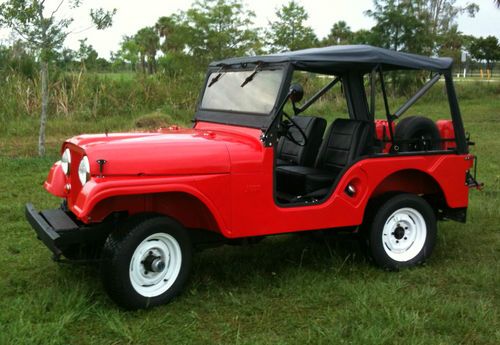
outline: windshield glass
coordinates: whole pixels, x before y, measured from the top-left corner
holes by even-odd
[[[264,114],[270,114],[276,101],[284,75],[284,69],[275,69],[273,70],[259,70],[243,87],[241,86],[250,75],[255,72],[253,70],[237,71],[229,71],[215,72],[211,73],[205,90],[201,104],[201,109]]]

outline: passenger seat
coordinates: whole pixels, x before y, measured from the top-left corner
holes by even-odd
[[[298,166],[283,166],[276,169],[278,186],[277,187],[278,191],[287,195],[302,196],[312,195],[317,196],[326,194],[329,188],[343,169],[349,166],[359,157],[367,152],[371,129],[370,123],[364,121],[347,119],[337,119],[332,124],[328,130],[325,139],[322,144],[314,167]]]

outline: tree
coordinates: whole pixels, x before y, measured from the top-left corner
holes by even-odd
[[[375,9],[366,11],[365,14],[375,19],[376,23],[372,30],[374,34],[373,39],[375,44],[386,48],[423,54],[431,54],[432,39],[428,34],[428,25],[422,21],[419,15],[418,1],[380,0],[374,0]]]
[[[147,61],[148,73],[152,74],[156,72],[156,55],[158,51],[160,46],[159,37],[157,33],[153,27],[148,27],[140,29],[135,36],[135,40],[138,46],[141,57],[142,66],[144,72],[144,64],[145,60],[144,57],[147,57]]]
[[[160,38],[163,38],[160,48],[165,55],[170,51],[178,52],[183,50],[185,47],[186,39],[185,35],[187,30],[181,16],[176,15],[172,15],[170,16],[166,16],[160,17],[155,25],[155,28]]]
[[[353,33],[350,28],[345,21],[339,21],[333,25],[328,36],[324,39],[324,45],[337,45],[348,44],[352,43]]]
[[[58,18],[56,16],[65,2],[68,1],[71,8],[75,8],[81,5],[81,0],[60,0],[54,8],[49,9],[45,0],[6,0],[0,6],[0,25],[5,25],[13,30],[37,53],[40,63],[41,87],[41,107],[40,124],[38,144],[38,152],[41,157],[45,154],[45,131],[49,99],[48,79],[49,65],[55,56],[56,49],[60,49],[69,33],[69,26],[73,22],[73,18],[68,17]],[[91,9],[90,14],[92,20],[98,29],[104,29],[112,25],[112,18],[116,11],[105,11],[101,9]]]
[[[479,9],[478,5],[474,3],[468,3],[464,6],[460,6],[456,5],[456,0],[419,0],[419,6],[420,17],[424,19],[430,26],[430,34],[434,37],[450,30],[456,23],[457,18],[461,15],[466,14],[473,18]]]
[[[351,43],[354,44],[365,44],[376,45],[376,40],[377,40],[374,33],[370,30],[360,29],[360,30],[353,32],[352,35]]]
[[[459,16],[463,14],[467,14],[473,17],[479,8],[476,4],[470,3],[463,7],[455,5],[457,0],[374,0],[374,9],[366,11],[365,14],[375,19],[376,23],[374,28],[376,44],[394,49],[429,55],[435,53],[439,50],[439,37],[448,33],[456,26],[456,21]]]
[[[493,61],[500,60],[500,47],[498,39],[494,36],[489,36],[485,38],[481,37],[474,40],[471,44],[469,50],[472,57],[480,61],[485,59],[487,66],[488,69],[491,69],[491,64]]]
[[[458,25],[453,25],[451,29],[447,32],[437,37],[437,41],[438,53],[439,56],[445,56],[452,57],[456,63],[460,63],[462,49],[468,38],[458,31]]]
[[[184,15],[184,21],[182,28],[190,53],[204,60],[209,60],[220,59],[232,56],[239,55],[251,54],[258,41],[258,35],[257,31],[251,27],[253,24],[254,12],[247,10],[244,6],[241,0],[205,0],[197,1]]]
[[[95,66],[96,62],[98,58],[98,54],[96,50],[94,49],[92,45],[88,44],[87,43],[87,38],[84,39],[80,40],[79,39],[80,45],[78,51],[76,52],[76,56],[80,61],[80,63],[84,70],[88,68],[92,70]]]
[[[132,66],[132,70],[135,71],[140,58],[139,55],[139,47],[134,37],[130,36],[123,36],[121,44],[120,43],[120,48],[115,57],[115,59],[121,59],[127,62]]]
[[[284,5],[276,12],[277,20],[270,23],[270,29],[267,34],[270,38],[267,43],[270,47],[270,52],[278,52],[290,50],[295,50],[307,48],[317,45],[318,40],[312,28],[305,25],[305,21],[308,19],[308,15],[305,9],[293,0],[286,5]]]
[[[17,40],[9,47],[0,46],[0,72],[9,72],[14,71],[32,80],[36,78],[37,70],[37,65],[32,53],[24,41]]]
[[[67,48],[63,48],[59,55],[57,59],[57,63],[58,67],[64,69],[69,70],[73,68],[74,67],[74,63],[77,58],[77,53],[71,49]]]

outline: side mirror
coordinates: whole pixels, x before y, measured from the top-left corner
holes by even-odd
[[[304,95],[304,92],[302,86],[299,84],[294,84],[290,86],[289,96],[290,100],[294,103],[297,103],[301,101]]]

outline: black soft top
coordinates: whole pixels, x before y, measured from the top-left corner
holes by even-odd
[[[428,70],[441,73],[451,69],[453,60],[450,58],[432,58],[414,54],[400,52],[368,45],[340,45],[320,48],[314,48],[268,55],[231,58],[210,63],[210,67],[218,67],[226,65],[251,64],[260,62],[265,63],[291,63],[296,69],[313,72],[327,74],[337,74],[342,73],[348,70],[354,70],[364,72],[368,72],[378,65],[384,70],[419,69],[424,70]]]

